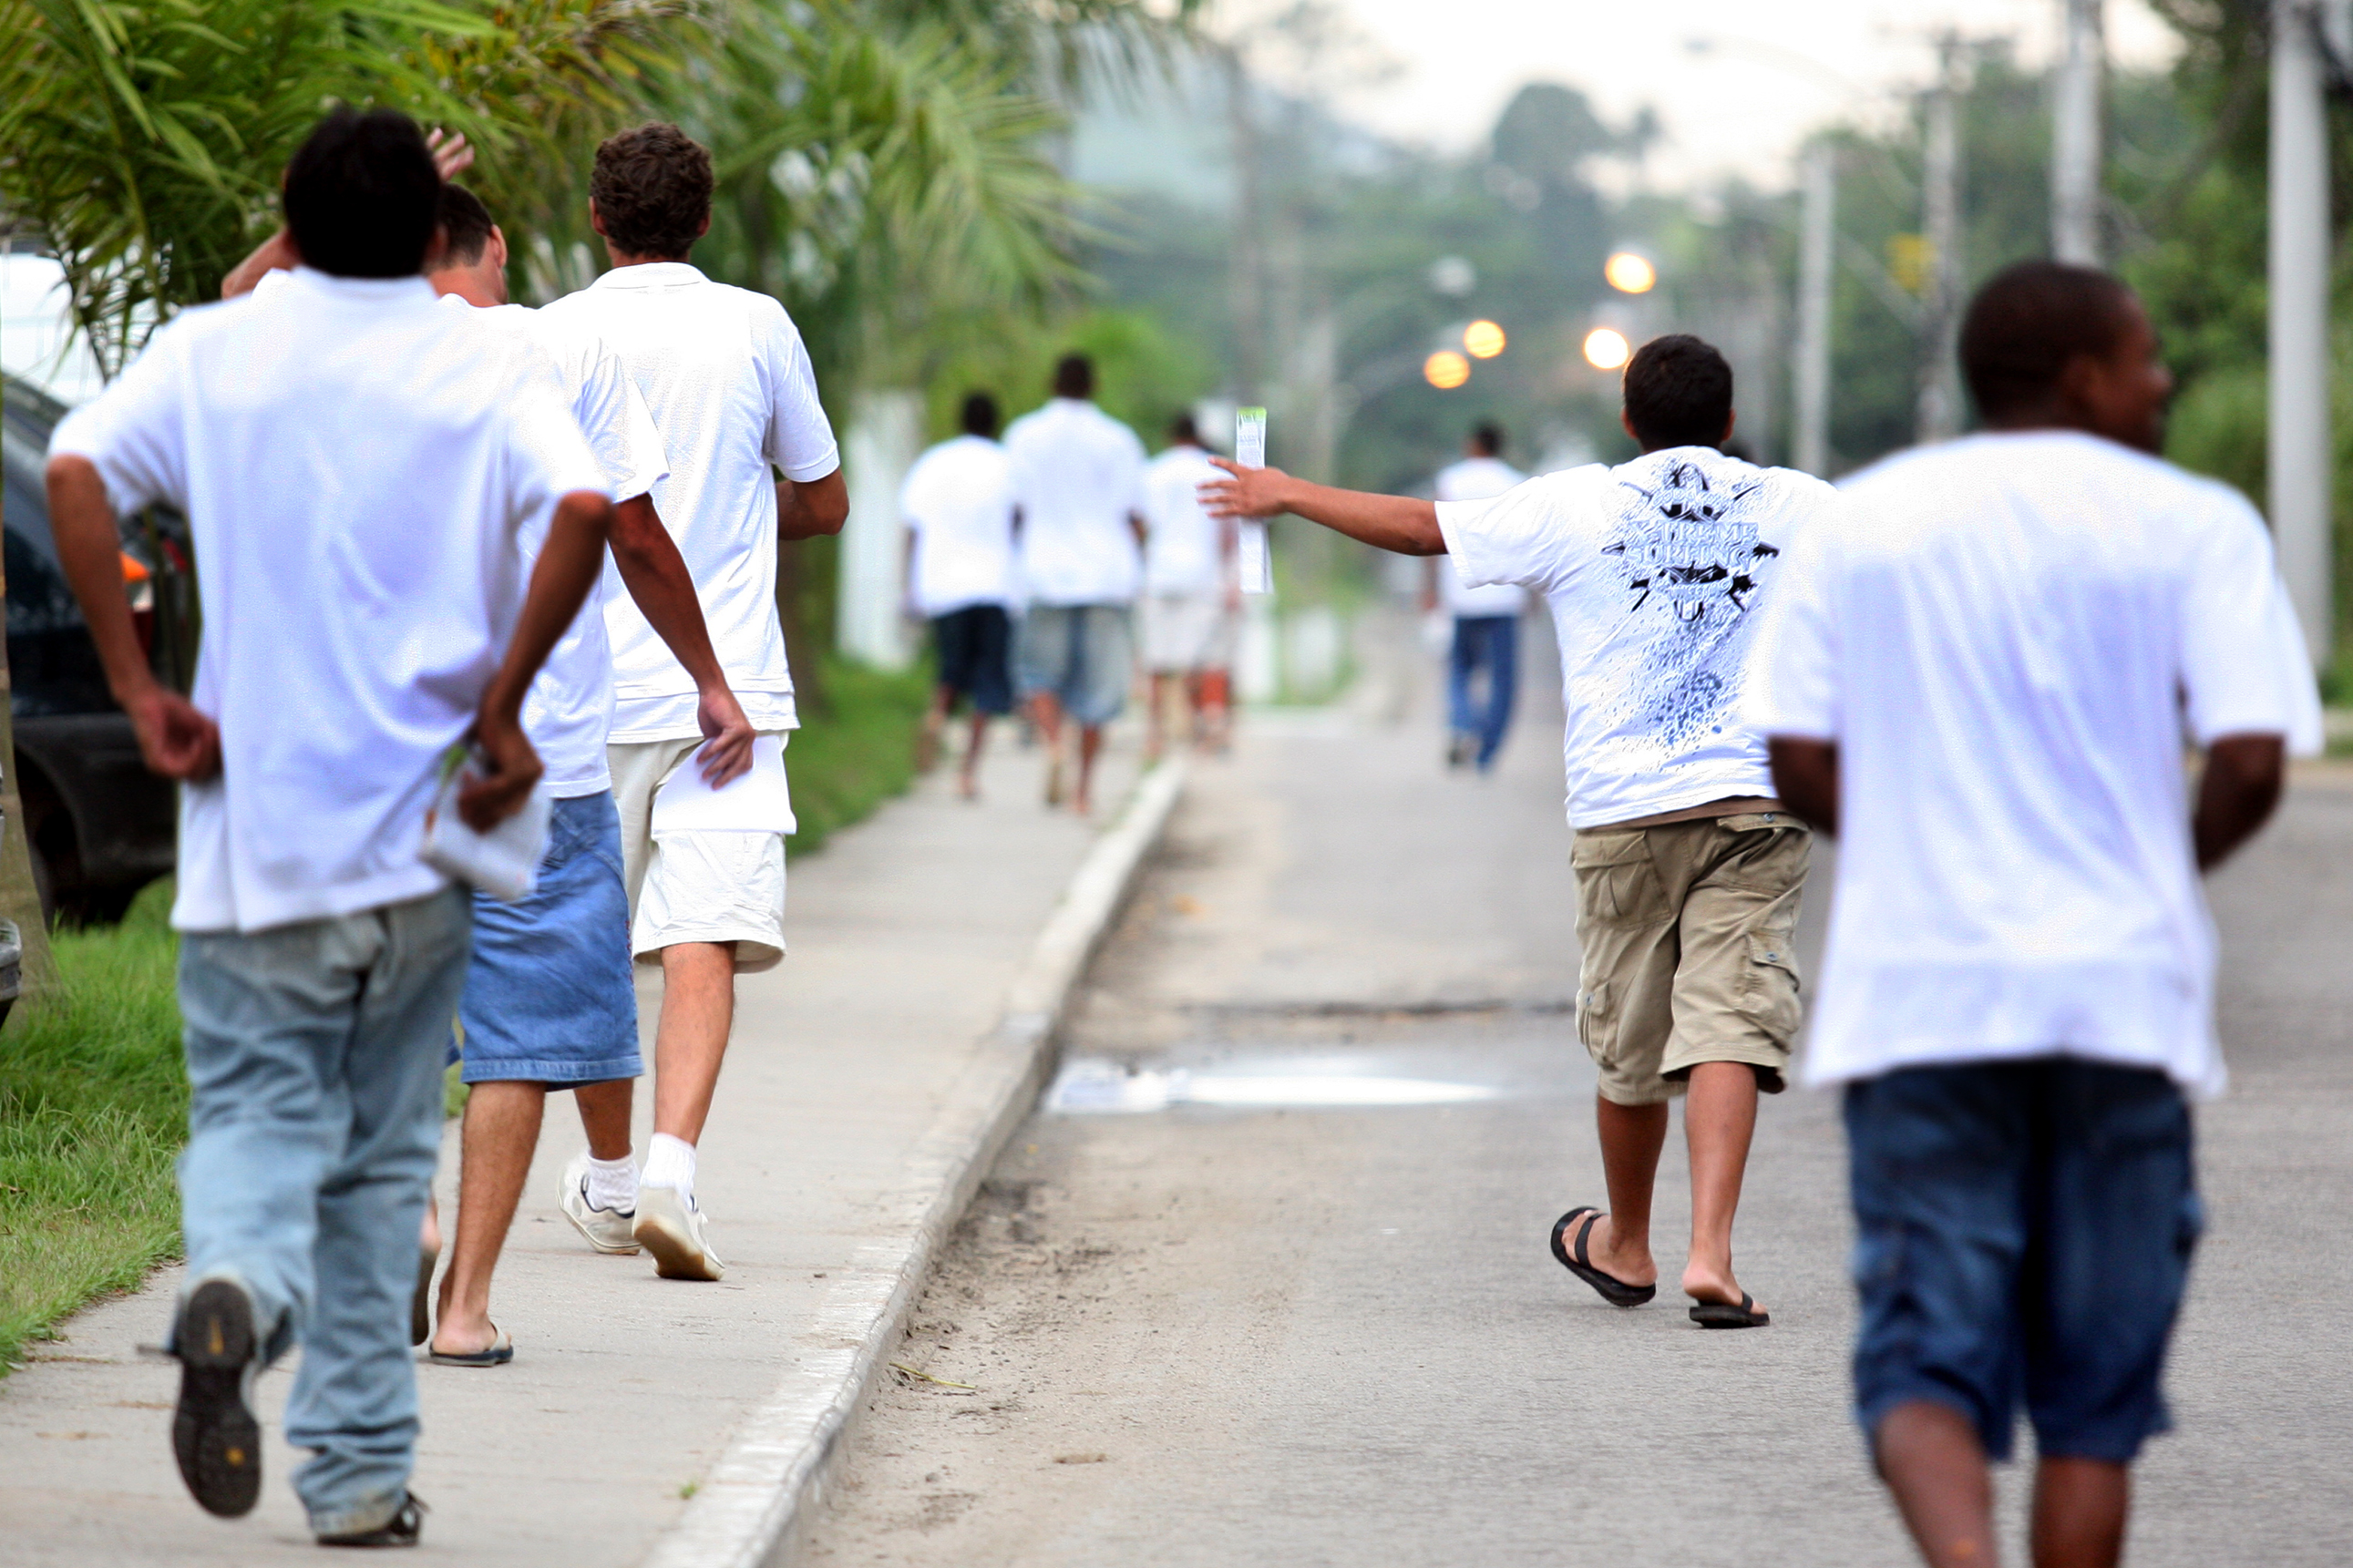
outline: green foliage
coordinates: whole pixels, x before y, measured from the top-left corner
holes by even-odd
[[[0,1053],[0,1370],[15,1363],[26,1343],[98,1294],[133,1289],[152,1266],[176,1254],[179,1212],[171,1163],[185,1137],[186,1101],[174,979],[176,943],[166,924],[169,885],[148,889],[118,928],[58,931],[53,939],[60,985],[53,997],[22,1005],[8,1021]]]
[[[926,382],[926,428],[932,439],[944,439],[957,432],[962,400],[971,391],[988,391],[997,397],[1008,421],[1046,402],[1053,364],[1062,353],[1076,352],[1088,354],[1097,368],[1097,402],[1110,414],[1133,426],[1150,447],[1160,447],[1169,419],[1216,387],[1219,367],[1203,342],[1171,332],[1154,312],[1098,307],[1056,321],[1003,320],[997,332],[967,338],[938,363]]]

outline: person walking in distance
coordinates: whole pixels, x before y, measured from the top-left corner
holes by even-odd
[[[773,298],[710,281],[688,258],[709,223],[713,181],[709,153],[673,125],[650,124],[609,137],[595,154],[590,216],[614,265],[590,287],[543,308],[549,320],[596,333],[618,357],[644,399],[663,445],[670,474],[649,494],[690,570],[725,681],[757,733],[749,773],[713,793],[697,758],[706,744],[699,683],[631,597],[609,593],[605,603],[617,691],[608,752],[638,960],[660,965],[664,988],[656,1041],[654,1129],[634,1195],[606,1188],[599,1207],[636,1209],[631,1233],[664,1278],[716,1280],[724,1271],[695,1199],[696,1156],[733,1026],[735,974],[774,967],[784,956],[785,837],[793,828],[784,767],[785,741],[798,723],[776,595],[778,542],[839,532],[849,510],[837,448],[797,329]]]
[[[1235,525],[1207,515],[1198,496],[1199,486],[1217,478],[1192,416],[1185,413],[1170,424],[1171,446],[1147,467],[1142,484],[1142,506],[1145,529],[1141,626],[1142,658],[1151,684],[1146,758],[1157,759],[1166,748],[1166,714],[1172,694],[1181,702],[1192,743],[1205,751],[1223,746],[1229,729],[1229,674],[1239,607]]]
[[[240,1516],[259,1500],[260,1434],[252,1398],[257,1372],[300,1342],[303,1353],[285,1414],[288,1438],[314,1453],[293,1480],[322,1543],[405,1546],[418,1538],[423,1506],[407,1490],[419,1425],[407,1327],[418,1233],[440,1136],[443,1051],[468,965],[470,905],[420,854],[447,752],[470,740],[478,773],[455,804],[468,826],[485,832],[522,806],[543,770],[521,721],[532,680],[596,580],[611,515],[609,490],[541,349],[438,303],[420,273],[435,246],[440,180],[418,128],[397,113],[336,111],[315,128],[290,162],[281,194],[296,272],[270,296],[183,311],[102,395],[58,425],[47,478],[58,553],[150,767],[183,782],[175,926],[181,933],[179,992],[191,1088],[190,1140],[179,1165],[187,1268],[167,1347],[183,1366],[173,1441],[183,1479],[208,1511]],[[206,632],[192,698],[162,688],[142,659],[121,583],[116,517],[158,501],[184,509],[195,531]]]
[[[1214,459],[1229,475],[1204,491],[1218,514],[1264,518],[1288,510],[1368,543],[1409,554],[1450,553],[1467,584],[1513,584],[1542,593],[1552,608],[1563,664],[1568,807],[1582,956],[1577,1027],[1599,1070],[1597,1117],[1610,1211],[1576,1207],[1550,1228],[1553,1256],[1610,1303],[1631,1308],[1653,1298],[1657,1270],[1649,1245],[1652,1188],[1673,1098],[1684,1095],[1693,1209],[1691,1248],[1680,1280],[1694,1321],[1712,1329],[1764,1326],[1770,1316],[1735,1279],[1731,1237],[1760,1093],[1782,1090],[1800,1005],[1792,946],[1810,847],[1808,828],[1772,795],[1763,738],[1738,716],[1756,614],[1780,589],[1782,555],[1834,498],[1826,484],[1793,470],[1757,468],[1722,454],[1734,423],[1732,371],[1713,346],[1674,334],[1645,343],[1624,370],[1622,421],[1642,455],[1616,468],[1595,465],[1531,479],[1489,501],[1440,502],[1339,490]]]
[[[1081,815],[1091,812],[1092,778],[1103,729],[1123,710],[1132,672],[1131,612],[1140,584],[1141,483],[1146,453],[1134,431],[1093,405],[1094,371],[1085,355],[1065,354],[1056,366],[1051,401],[1010,426],[1005,438],[1018,516],[1020,575],[1028,604],[1016,653],[1020,684],[1050,752],[1046,801],[1058,805],[1064,798],[1063,721],[1066,716],[1079,727],[1076,777],[1068,799]]]
[[[463,1114],[461,1171],[451,1262],[443,1278],[428,1354],[438,1364],[487,1367],[512,1359],[512,1340],[489,1316],[490,1283],[537,1144],[549,1089],[572,1089],[588,1146],[564,1174],[563,1213],[599,1252],[636,1253],[631,1129],[633,1080],[642,1072],[618,824],[606,749],[612,708],[612,660],[600,583],[548,660],[525,705],[525,726],[548,771],[544,786],[554,798],[549,844],[533,895],[514,905],[474,896],[475,947],[460,1011],[463,1078],[470,1089]],[[694,763],[712,786],[724,786],[750,767],[754,730],[725,683],[686,563],[650,501],[650,489],[668,474],[660,441],[636,386],[608,346],[576,324],[506,302],[504,237],[480,200],[460,185],[444,184],[440,208],[447,246],[427,279],[447,301],[480,310],[486,322],[534,342],[554,361],[573,413],[619,497],[609,542],[613,575],[697,685],[697,721],[707,742]]]
[[[978,796],[977,771],[989,719],[1011,711],[1011,608],[1015,601],[1013,503],[1008,463],[997,437],[1000,412],[992,395],[977,391],[965,397],[961,412],[962,434],[924,452],[910,469],[902,489],[900,510],[905,525],[910,605],[931,626],[938,664],[938,681],[919,743],[918,767],[928,770],[956,703],[970,706],[969,737],[958,770],[958,794],[967,801]]]
[[[2161,1369],[2201,1221],[2185,1094],[2218,1092],[2224,1079],[2212,1023],[2214,941],[2197,880],[2261,827],[2281,795],[2284,752],[2317,750],[2321,722],[2310,666],[2259,514],[2228,486],[2179,471],[2158,458],[2171,382],[2143,307],[2121,281],[2088,268],[2030,261],[1998,274],[1972,302],[1959,334],[1961,364],[1987,430],[1893,458],[1850,481],[1838,509],[1797,545],[1758,639],[1747,712],[1767,735],[1781,797],[1841,844],[1828,949],[1807,1064],[1810,1082],[1843,1085],[1862,1315],[1853,1361],[1855,1413],[1923,1560],[1937,1568],[1996,1563],[1989,1461],[2008,1458],[2021,1395],[2037,1437],[2031,1555],[2039,1568],[2109,1568],[2123,1556],[2133,1459],[2168,1425]],[[2192,807],[2184,736],[2206,753]]]
[[[1442,605],[1451,621],[1448,662],[1449,742],[1446,756],[1450,768],[1474,763],[1482,773],[1490,770],[1505,737],[1515,700],[1521,616],[1526,605],[1526,591],[1509,582],[1466,587],[1460,566],[1450,557],[1431,559],[1425,563],[1425,611]],[[1438,474],[1433,493],[1440,503],[1485,500],[1513,489],[1526,478],[1502,459],[1503,430],[1490,420],[1475,426],[1465,445],[1465,457]],[[1483,675],[1484,692],[1473,691]]]

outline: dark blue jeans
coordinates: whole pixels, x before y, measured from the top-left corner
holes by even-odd
[[[2163,1363],[2202,1218],[2194,1184],[2190,1114],[2179,1090],[2162,1072],[2052,1057],[1903,1069],[1848,1086],[1844,1104],[1857,1233],[1854,1272],[1862,1308],[1854,1365],[1857,1418],[1870,1435],[1896,1405],[1923,1398],[1953,1406],[1973,1420],[1989,1458],[2008,1458],[2017,1405],[2022,1397],[2042,1456],[2130,1463],[2144,1440],[2168,1426],[2161,1388]]]
[[[1456,616],[1449,660],[1450,724],[1454,733],[1476,738],[1476,763],[1482,771],[1490,768],[1507,731],[1515,695],[1519,616]],[[1474,679],[1483,670],[1486,679],[1483,699],[1473,698]]]

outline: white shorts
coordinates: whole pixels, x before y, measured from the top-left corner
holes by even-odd
[[[1221,593],[1180,595],[1150,595],[1140,601],[1141,647],[1145,668],[1154,674],[1184,673],[1228,667],[1231,661],[1231,617],[1226,611]]]
[[[630,948],[638,963],[657,962],[661,949],[684,942],[733,942],[738,973],[774,968],[786,951],[783,923],[787,891],[784,835],[771,832],[696,831],[665,833],[657,837],[650,832],[653,799],[663,781],[702,747],[701,738],[611,744],[608,752],[632,922]]]

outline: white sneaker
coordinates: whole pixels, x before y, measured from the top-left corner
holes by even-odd
[[[659,1278],[717,1281],[723,1277],[723,1265],[709,1246],[704,1235],[705,1215],[676,1189],[663,1186],[641,1187],[633,1232],[636,1241],[655,1256]]]
[[[585,1153],[575,1157],[564,1170],[560,1205],[565,1215],[596,1251],[607,1254],[636,1255],[640,1247],[632,1232],[637,1212],[594,1207],[587,1195],[588,1163]]]

